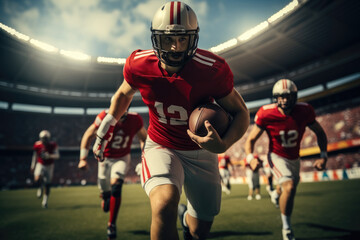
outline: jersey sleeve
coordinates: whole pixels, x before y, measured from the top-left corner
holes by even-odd
[[[137,133],[143,126],[143,120],[141,116],[137,113],[132,113],[130,114],[134,115],[131,119],[133,125],[134,130],[136,130],[135,133]]]
[[[220,57],[217,61],[218,66],[214,66],[215,68],[215,76],[218,80],[216,85],[214,89],[217,89],[217,93],[214,97],[215,99],[219,99],[224,97],[231,93],[232,90],[234,86],[233,74],[229,66],[225,60],[221,58]]]
[[[136,50],[127,58],[123,69],[123,75],[125,80],[131,87],[136,88],[137,88],[136,83],[135,83],[132,71],[132,63],[135,53],[139,50]]]
[[[107,114],[108,113],[104,110],[100,113],[99,113],[95,119],[93,124],[94,124],[96,128],[99,128],[100,125],[103,119],[104,119]]]
[[[264,111],[263,107],[261,107],[256,114],[254,120],[255,124],[261,128],[262,129],[266,128],[265,127],[265,119],[263,117],[263,111]]]
[[[308,115],[307,121],[307,125],[310,125],[315,122],[316,118],[316,115],[314,109],[311,105],[308,104],[307,107],[308,112],[307,117]]]

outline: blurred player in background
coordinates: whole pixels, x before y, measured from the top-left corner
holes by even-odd
[[[37,197],[39,198],[43,197],[42,202],[42,207],[47,209],[48,205],[48,201],[54,169],[54,160],[56,160],[60,157],[57,144],[53,141],[51,141],[51,137],[50,132],[46,130],[42,130],[39,135],[39,141],[36,141],[33,147],[33,154],[31,166],[31,170],[34,174],[34,183],[38,188],[37,193]]]
[[[269,138],[269,149],[268,160],[273,173],[281,187],[277,193],[280,197],[279,202],[283,227],[282,231],[284,240],[295,239],[290,220],[294,204],[296,189],[300,179],[300,156],[299,158],[300,143],[306,127],[308,127],[316,134],[319,147],[321,152],[320,158],[315,161],[313,165],[317,170],[324,170],[327,160],[327,137],[322,127],[315,119],[315,113],[311,105],[304,103],[297,103],[297,87],[291,80],[285,79],[281,79],[274,84],[273,89],[273,95],[274,103],[262,106],[258,111],[254,119],[255,125],[250,133],[245,145],[245,151],[247,154],[247,160],[253,169],[257,167],[259,163],[258,159],[254,158],[253,152],[256,141],[265,130]]]
[[[221,178],[222,190],[224,192],[229,195],[231,192],[231,187],[230,182],[231,172],[233,172],[233,165],[231,162],[229,155],[223,154],[219,154],[218,157],[218,165]]]
[[[98,131],[98,136],[94,145],[93,151],[98,160],[102,161],[106,143],[111,137],[113,126],[124,112],[130,103],[135,92],[139,90],[144,102],[148,107],[150,120],[143,158],[141,179],[143,188],[149,197],[152,212],[151,229],[151,239],[158,239],[175,240],[179,239],[176,224],[178,214],[185,239],[206,239],[209,232],[214,218],[220,211],[221,199],[221,182],[218,168],[217,153],[223,153],[245,133],[249,124],[249,114],[241,95],[233,88],[233,75],[227,63],[221,58],[208,51],[197,49],[199,27],[195,13],[189,6],[181,2],[168,2],[157,11],[151,25],[153,50],[136,50],[128,58],[124,67],[124,81],[116,93],[108,114],[104,119]],[[222,139],[208,121],[204,123],[209,133],[204,137],[196,136],[188,130],[188,119],[191,113],[199,104],[214,100],[234,118]],[[178,206],[183,186],[188,200],[187,206],[183,205]]]
[[[122,187],[124,180],[131,158],[130,154],[132,141],[136,134],[139,139],[142,150],[147,134],[146,130],[143,125],[143,120],[139,114],[126,111],[114,126],[113,136],[111,140],[107,145],[104,151],[105,160],[98,165],[98,185],[101,193],[102,201],[102,207],[104,212],[110,211],[107,233],[109,239],[116,238],[116,221],[121,202]],[[86,169],[88,166],[87,160],[90,144],[95,138],[100,125],[107,113],[107,109],[98,114],[93,124],[90,125],[82,137],[80,149],[80,160],[78,166],[81,169]]]
[[[258,159],[261,163],[257,165],[258,166],[254,169],[251,169],[250,164],[245,161],[246,162],[245,167],[246,165],[246,171],[245,169],[247,181],[249,190],[248,193],[247,200],[252,200],[253,198],[254,193],[256,201],[261,199],[260,190],[260,177],[259,170],[262,166],[262,161],[259,159]],[[254,154],[254,158],[258,158],[258,156]]]

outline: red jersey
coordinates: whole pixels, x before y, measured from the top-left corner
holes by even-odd
[[[179,72],[171,76],[164,70],[160,67],[160,63],[153,50],[136,50],[129,56],[124,67],[124,78],[133,88],[137,88],[142,96],[144,103],[149,107],[149,120],[148,135],[154,141],[163,146],[179,150],[190,150],[199,149],[199,146],[192,141],[187,133],[189,116],[195,107],[202,103],[209,102],[226,96],[232,91],[233,85],[233,75],[228,65],[224,59],[208,51],[197,49],[195,56],[187,62]]]
[[[40,141],[36,141],[33,147],[33,150],[36,152],[37,156],[37,162],[38,162],[44,165],[49,165],[54,163],[54,159],[44,159],[43,160],[42,155],[44,152],[48,152],[50,154],[54,154],[57,148],[57,144],[56,143],[51,141],[46,145],[44,144]]]
[[[104,152],[104,156],[110,158],[119,158],[124,156],[130,153],[131,149],[131,145],[134,137],[139,130],[143,127],[143,120],[138,113],[134,113],[128,112],[127,116],[125,120],[121,122],[121,121],[117,122],[114,128],[113,135],[109,143],[108,143]],[[100,114],[98,114],[93,124],[94,124],[97,129],[107,114],[107,110],[103,110]]]
[[[290,115],[283,115],[278,109],[276,104],[270,104],[262,106],[258,111],[255,117],[255,122],[258,126],[266,131],[269,137],[269,151],[288,159],[296,159],[299,157],[300,143],[306,127],[315,121],[315,112],[311,105],[304,103],[297,103],[292,110]]]
[[[232,164],[231,163],[230,158],[228,155],[218,155],[218,163],[219,169],[228,169],[228,165]]]

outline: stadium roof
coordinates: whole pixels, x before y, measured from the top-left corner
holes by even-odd
[[[250,39],[246,41],[237,41],[231,46],[216,53],[226,59],[234,74],[235,86],[241,93],[246,101],[250,101],[271,97],[271,88],[275,81],[281,78],[289,78],[295,81],[299,89],[303,89],[318,85],[359,72],[360,66],[360,1],[356,0],[339,1],[327,0],[298,1],[299,5],[289,14],[277,20],[266,22],[266,27]],[[111,96],[123,80],[122,71],[123,65],[116,63],[99,63],[96,58],[90,58],[86,61],[76,61],[58,52],[44,51],[36,47],[28,41],[21,40],[0,28],[0,101],[54,106],[89,107],[107,107]],[[133,102],[133,106],[144,106],[140,96],[136,95]]]

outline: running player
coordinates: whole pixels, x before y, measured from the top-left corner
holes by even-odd
[[[143,120],[139,114],[130,112],[125,112],[120,119],[114,126],[113,136],[107,145],[104,152],[105,161],[98,163],[98,184],[102,199],[102,207],[105,212],[111,211],[110,212],[107,228],[107,234],[109,239],[113,239],[116,238],[116,221],[121,202],[122,187],[131,157],[130,155],[131,145],[135,136],[138,136],[142,150],[147,134],[146,130],[143,125]],[[84,134],[81,141],[80,160],[78,166],[81,169],[85,169],[88,167],[87,160],[90,144],[95,138],[101,123],[107,114],[107,110],[103,110],[100,114],[98,114],[93,124],[90,125]]]
[[[31,170],[34,174],[34,184],[38,187],[37,192],[37,197],[39,198],[43,197],[41,206],[44,208],[48,208],[48,200],[50,193],[51,184],[53,176],[54,168],[54,160],[58,160],[60,156],[57,144],[53,141],[51,141],[51,133],[47,130],[42,130],[39,135],[39,141],[36,141],[33,147],[33,154],[31,166]]]
[[[248,185],[249,191],[248,189],[248,193],[247,200],[252,200],[253,198],[254,193],[256,201],[261,199],[260,190],[260,177],[259,170],[261,166],[262,168],[262,162],[261,160],[261,164],[258,165],[256,169],[252,169],[249,164],[245,159],[246,165],[245,163],[246,169],[245,171]],[[258,158],[257,154],[253,156],[256,158]]]
[[[217,153],[223,153],[234,143],[240,139],[247,130],[249,123],[249,114],[243,99],[233,86],[233,75],[228,65],[223,59],[208,51],[197,48],[199,27],[195,12],[187,5],[181,2],[172,1],[163,5],[155,14],[151,26],[153,50],[136,50],[127,59],[124,68],[124,80],[115,95],[108,114],[104,119],[99,129],[97,138],[93,150],[99,161],[103,160],[103,155],[106,143],[111,137],[112,128],[130,103],[135,92],[139,90],[144,102],[148,107],[150,120],[143,158],[141,179],[143,188],[149,197],[152,212],[151,233],[151,239],[178,239],[176,223],[178,209],[181,225],[183,226],[185,239],[205,239],[209,233],[214,217],[220,212],[221,196],[221,182],[218,168]],[[233,120],[224,136],[220,138],[216,131],[207,120],[204,124],[209,133],[204,137],[196,136],[188,130],[188,119],[191,113],[199,104],[213,101],[214,100],[233,116]],[[188,200],[187,206],[181,205],[177,208],[183,186]]]
[[[231,193],[231,189],[230,180],[231,175],[230,171],[233,171],[233,164],[231,163],[229,155],[223,154],[219,154],[218,157],[218,165],[221,178],[222,190],[224,192],[229,195]]]
[[[273,89],[273,97],[274,103],[262,106],[255,115],[255,124],[246,141],[245,146],[245,151],[247,154],[247,160],[254,169],[259,163],[258,159],[254,158],[253,152],[255,143],[265,130],[269,138],[269,149],[268,160],[273,173],[281,187],[277,193],[280,197],[279,202],[283,227],[282,232],[284,240],[295,239],[290,220],[294,204],[296,189],[300,179],[300,160],[299,156],[300,144],[302,137],[307,126],[316,134],[319,147],[321,152],[320,158],[315,161],[313,165],[317,170],[324,170],[327,160],[327,137],[322,127],[315,119],[315,113],[311,105],[304,103],[297,103],[297,87],[293,81],[286,79],[281,79],[274,84]]]

